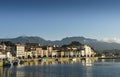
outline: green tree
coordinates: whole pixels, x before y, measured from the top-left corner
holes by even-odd
[[[10,41],[2,41],[1,44],[5,44],[7,46],[15,46],[15,44]]]
[[[64,48],[69,47],[77,47],[82,45],[84,45],[76,41],[74,41],[72,42],[71,43],[67,45],[66,45],[61,46]]]

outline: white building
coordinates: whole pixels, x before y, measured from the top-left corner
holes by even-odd
[[[6,55],[7,58],[12,58],[12,54],[9,52],[7,52]]]
[[[93,52],[93,51],[90,46],[86,45],[84,45],[82,50],[81,51],[81,56],[84,57],[91,57]]]
[[[5,51],[7,46],[5,44],[1,44],[0,46],[0,50],[1,50]]]
[[[25,56],[25,46],[22,44],[16,44],[16,54],[15,52],[16,56],[17,57],[21,57]]]
[[[84,57],[85,55],[85,50],[81,50],[81,56]]]
[[[91,54],[92,50],[90,46],[86,45],[84,45],[85,55],[89,57],[91,57]]]
[[[6,58],[6,55],[4,54],[0,54],[0,59],[2,59]]]

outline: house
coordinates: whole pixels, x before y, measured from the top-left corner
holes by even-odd
[[[25,51],[25,58],[32,58],[33,56],[31,51]]]
[[[73,50],[69,51],[69,56],[72,57],[74,56],[74,52],[72,51]]]
[[[2,59],[6,58],[6,54],[1,52],[0,53],[0,59]]]
[[[59,51],[61,50],[57,51],[57,57],[64,57],[65,56],[64,51]]]
[[[43,57],[48,57],[49,55],[48,54],[48,50],[43,50]]]
[[[6,52],[6,57],[8,58],[12,58],[13,57],[11,53],[10,52]]]
[[[46,57],[53,57],[57,56],[57,51],[56,53],[57,50],[53,48],[55,47],[51,46],[44,46],[43,48],[42,46],[43,52],[43,56]]]
[[[0,50],[1,52],[5,51],[7,46],[4,44],[0,44]]]
[[[53,50],[52,53],[52,57],[57,57],[57,51],[59,50]]]
[[[85,57],[85,50],[81,50],[81,57]]]
[[[65,58],[66,57],[70,57],[70,51],[65,50],[64,53]]]
[[[49,57],[52,57],[53,47],[51,46],[47,46],[48,54]]]
[[[91,57],[95,55],[95,53],[93,49],[89,46],[88,45],[84,45],[80,48],[82,48],[80,52],[81,52],[81,56],[84,57]]]
[[[25,57],[23,58],[32,58],[33,56],[31,51],[25,51],[24,53]]]
[[[43,49],[41,48],[36,48],[37,53],[37,57],[43,57],[44,56],[43,51]]]

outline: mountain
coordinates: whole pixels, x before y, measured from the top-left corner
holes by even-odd
[[[35,36],[29,36],[31,37],[25,36],[19,36],[21,37],[14,38],[2,39],[0,39],[0,41],[10,41],[14,43],[20,43],[18,42],[23,43],[29,43],[27,42],[34,43],[39,43],[43,45],[46,44],[46,40],[43,39],[43,38]]]
[[[73,41],[77,41],[81,43],[90,45],[90,46],[96,50],[111,50],[116,49],[120,50],[120,44],[116,43],[111,43],[95,40],[97,39],[93,39],[82,37],[68,37],[61,39],[63,40],[54,41],[46,40],[40,37],[34,36],[29,36],[31,37],[25,36],[21,36],[16,38],[0,39],[0,41],[10,41],[14,43],[19,43],[17,42],[24,43],[29,43],[27,42],[32,43],[40,43],[42,45],[56,45],[60,46],[65,44],[69,44]]]
[[[69,44],[70,43],[73,41],[77,41],[83,44],[85,44],[89,45],[96,50],[111,50],[116,49],[120,50],[120,44],[116,43],[111,43],[95,40],[97,39],[91,39],[83,37],[68,37],[61,40],[62,41],[57,42],[57,45]],[[54,41],[55,43],[53,44],[56,44],[56,41]]]

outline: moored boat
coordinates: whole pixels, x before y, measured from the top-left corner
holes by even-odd
[[[0,60],[0,67],[4,66],[3,65],[3,60]]]

